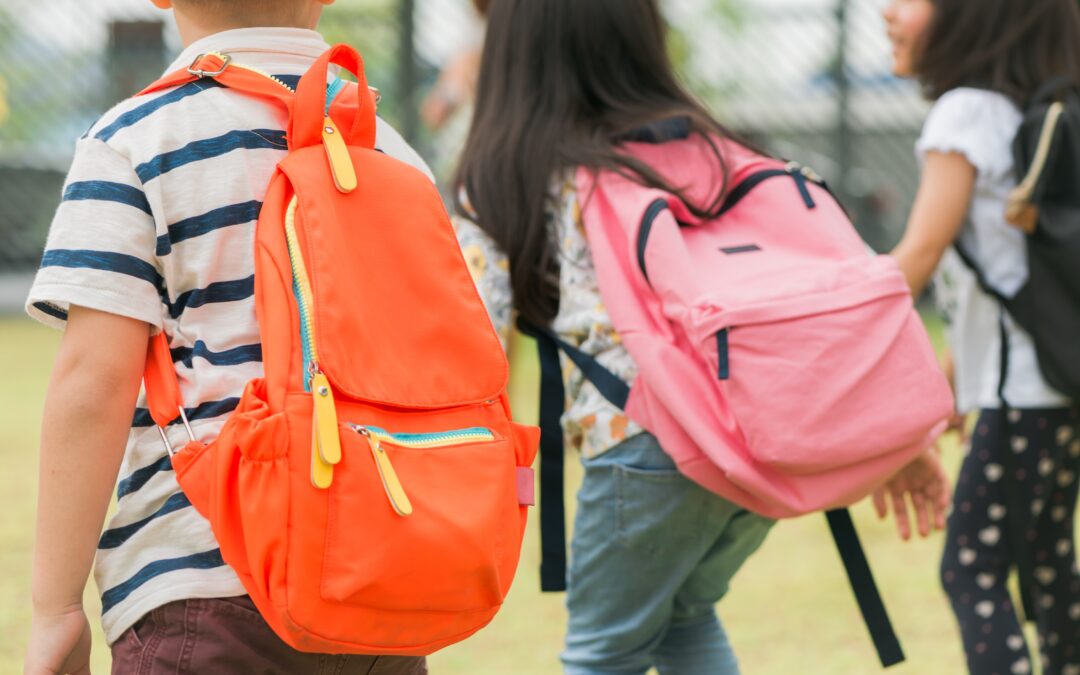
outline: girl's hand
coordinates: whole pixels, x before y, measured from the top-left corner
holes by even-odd
[[[24,667],[24,675],[90,675],[91,632],[88,621],[81,606],[54,614],[35,612],[31,622],[31,628]]]
[[[955,399],[956,393],[955,361],[951,350],[947,346],[942,352],[940,359],[940,365],[949,383]],[[946,431],[954,431],[958,433],[960,444],[964,445],[968,442],[967,423],[967,415],[956,410],[949,420]]]
[[[887,516],[890,502],[895,516],[898,530],[903,541],[911,539],[911,523],[908,508],[908,497],[914,512],[919,535],[926,538],[934,530],[943,530],[945,526],[945,516],[951,500],[951,492],[948,479],[935,448],[931,448],[907,465],[883,486],[874,492],[873,499],[878,516],[883,519]]]

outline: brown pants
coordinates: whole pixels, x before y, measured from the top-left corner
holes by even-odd
[[[370,656],[310,654],[294,650],[275,635],[247,596],[215,599],[192,599],[174,602],[155,609],[123,634],[112,647],[113,675],[374,675],[427,675],[426,660],[422,657]]]

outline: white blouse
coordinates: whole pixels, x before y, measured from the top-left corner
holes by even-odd
[[[1014,295],[1028,279],[1025,236],[1005,221],[1005,206],[1008,194],[1017,184],[1011,146],[1022,121],[1022,112],[1005,96],[991,91],[960,87],[945,94],[932,107],[915,148],[921,164],[929,152],[960,153],[978,170],[974,193],[959,240],[964,249],[976,261],[991,286],[1006,296]],[[935,275],[935,295],[946,319],[948,340],[954,356],[958,408],[962,411],[999,407],[1000,351],[1000,305],[979,287],[974,276],[952,248],[947,251]],[[1039,370],[1032,338],[1006,315],[1005,321],[1010,346],[1005,398],[1015,408],[1044,408],[1068,406],[1069,400],[1046,383]]]

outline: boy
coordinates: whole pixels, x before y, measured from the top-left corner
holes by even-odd
[[[45,404],[41,452],[40,490],[32,586],[34,611],[25,673],[89,673],[90,631],[80,600],[92,562],[102,598],[104,631],[113,652],[113,673],[366,673],[414,675],[427,672],[424,658],[317,655],[295,652],[272,633],[221,556],[207,521],[195,511],[177,485],[166,450],[139,394],[148,337],[161,330],[168,336],[193,432],[201,440],[214,439],[247,382],[263,372],[253,289],[255,223],[271,174],[285,153],[286,112],[279,104],[236,93],[208,79],[120,103],[81,138],[27,308],[34,318],[65,329]],[[213,51],[230,54],[236,62],[270,73],[292,86],[328,46],[314,29],[326,0],[151,0],[159,8],[173,11],[186,48],[168,71],[188,66],[200,54]],[[426,171],[421,158],[380,119],[377,147]],[[98,538],[118,471],[118,508],[106,531]]]

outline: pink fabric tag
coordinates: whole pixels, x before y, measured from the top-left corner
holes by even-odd
[[[517,467],[517,490],[519,501],[519,505],[535,506],[535,487],[534,470],[529,467]]]

